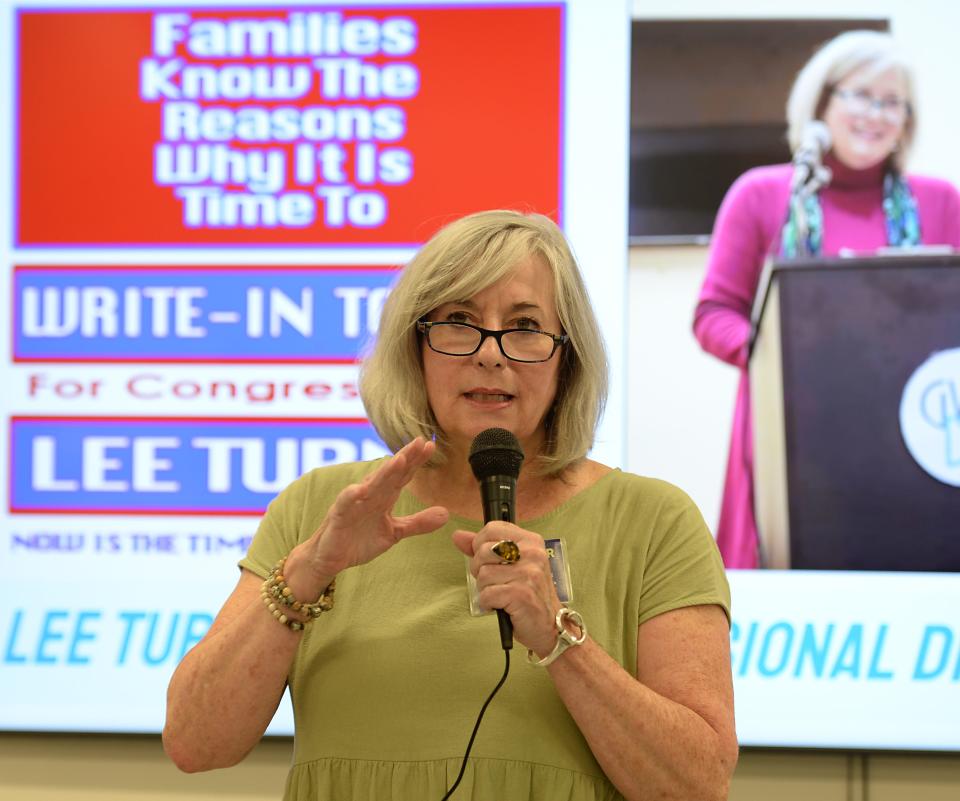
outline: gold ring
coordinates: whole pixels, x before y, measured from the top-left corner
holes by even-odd
[[[492,546],[492,552],[500,558],[500,564],[511,564],[517,562],[520,558],[520,551],[518,545],[514,542],[510,540],[501,540]]]

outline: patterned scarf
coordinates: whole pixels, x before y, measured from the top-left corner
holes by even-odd
[[[818,193],[802,196],[795,193],[791,197],[787,220],[783,228],[781,239],[781,258],[791,258],[821,255],[823,234],[823,216]],[[916,202],[905,179],[896,172],[887,172],[883,182],[883,207],[886,219],[887,242],[890,247],[909,247],[921,244],[920,222]],[[807,222],[806,236],[802,230],[801,221],[805,218]]]

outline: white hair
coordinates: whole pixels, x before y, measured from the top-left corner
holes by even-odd
[[[549,267],[553,275],[558,318],[570,341],[553,357],[560,360],[557,394],[546,421],[546,440],[540,457],[545,475],[559,475],[567,466],[584,457],[592,446],[607,394],[607,363],[603,341],[579,267],[565,237],[556,224],[546,216],[495,209],[470,215],[450,223],[427,242],[401,273],[383,308],[377,339],[361,366],[360,391],[368,416],[388,447],[395,451],[418,435],[438,442],[434,463],[444,461],[446,439],[429,406],[423,373],[421,337],[416,328],[416,322],[444,303],[468,298],[508,276],[527,258],[536,257]]]
[[[902,172],[906,156],[914,137],[917,121],[912,68],[889,33],[870,30],[854,30],[842,33],[823,45],[798,73],[787,102],[786,113],[788,126],[787,137],[792,153],[800,147],[805,128],[809,122],[822,118],[831,94],[836,85],[853,72],[866,66],[873,75],[894,68],[903,76],[906,89],[907,115],[899,147],[892,155],[894,166]]]

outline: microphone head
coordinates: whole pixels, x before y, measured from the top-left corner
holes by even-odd
[[[804,126],[801,147],[814,149],[821,154],[826,153],[830,148],[832,138],[828,126],[823,122],[819,120],[811,120]]]
[[[497,474],[518,478],[524,454],[519,442],[511,432],[501,428],[489,428],[478,434],[472,442],[468,459],[475,477],[480,480]]]

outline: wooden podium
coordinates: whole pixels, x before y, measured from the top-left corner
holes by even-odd
[[[960,347],[960,257],[953,255],[904,255],[883,257],[800,260],[769,264],[759,291],[754,313],[755,333],[750,363],[754,448],[755,503],[763,566],[772,568],[925,571],[960,571],[960,488],[938,480],[922,468],[910,453],[901,434],[899,413],[905,385],[915,371],[933,353]]]

